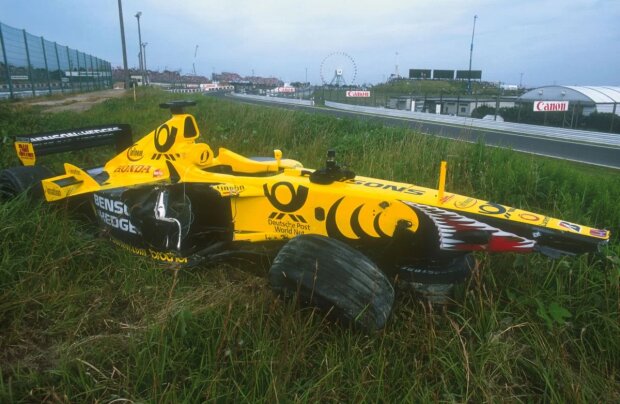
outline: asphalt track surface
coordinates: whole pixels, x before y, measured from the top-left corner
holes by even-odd
[[[400,118],[357,112],[345,111],[322,107],[317,107],[272,103],[247,99],[240,99],[228,95],[225,99],[240,102],[289,109],[344,118],[362,119],[381,122],[385,125],[410,128],[420,132],[447,138],[470,142],[482,142],[491,146],[508,148],[522,152],[607,167],[616,169],[620,169],[620,149],[616,148],[532,136],[517,132],[501,131],[424,121],[405,118]],[[215,95],[221,97],[225,96]]]

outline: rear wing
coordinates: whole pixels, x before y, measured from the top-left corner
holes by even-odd
[[[114,144],[118,153],[129,147],[133,144],[131,126],[126,124],[112,124],[108,125],[95,126],[54,132],[49,132],[31,135],[25,135],[15,136],[15,149],[19,159],[24,166],[31,166],[35,164],[36,157],[51,154],[72,151],[82,150],[82,149]]]

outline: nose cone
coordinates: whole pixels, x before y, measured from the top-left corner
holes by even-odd
[[[604,238],[593,237],[547,228],[532,228],[532,236],[536,243],[535,251],[553,257],[564,255],[573,255],[596,252],[600,251],[603,246],[609,243],[609,232],[602,230],[597,230],[605,233]]]

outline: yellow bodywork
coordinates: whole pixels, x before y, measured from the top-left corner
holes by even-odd
[[[361,176],[324,185],[311,182],[309,175],[313,170],[305,169],[298,161],[282,158],[282,152],[275,149],[273,158],[266,161],[255,161],[221,147],[216,155],[207,144],[198,142],[200,134],[193,115],[178,114],[107,162],[103,168],[106,175],[96,179],[83,170],[70,164],[65,164],[65,174],[44,180],[42,184],[47,201],[56,201],[64,198],[118,188],[165,185],[173,183],[196,183],[207,184],[222,196],[230,198],[234,231],[233,240],[259,241],[290,238],[298,234],[312,233],[326,235],[338,232],[341,237],[353,240],[392,236],[399,221],[409,222],[410,230],[415,231],[419,225],[418,218],[410,204],[429,206],[456,212],[462,212],[572,233],[604,240],[609,239],[609,232],[571,223],[542,215],[445,191],[445,166],[442,171],[439,190]],[[227,172],[212,169],[217,167],[227,167]],[[27,147],[21,146],[20,150],[27,155]]]

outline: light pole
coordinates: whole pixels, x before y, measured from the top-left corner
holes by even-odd
[[[148,72],[146,62],[146,47],[148,44],[148,42],[144,42],[143,44],[142,42],[142,49],[143,65],[145,80],[144,84],[147,85],[149,81],[148,76]]]
[[[477,17],[477,15],[474,15],[474,20],[472,32],[472,36],[470,48],[469,68],[468,77],[468,94],[472,95],[471,94],[471,73],[472,59],[474,43],[474,38],[475,28]]]
[[[124,71],[123,75],[124,81],[124,86],[126,90],[129,86],[129,78],[127,62],[127,57],[125,40],[124,27],[121,0],[118,0],[119,17],[121,33],[122,48],[123,56],[123,61]]]
[[[135,16],[137,19],[138,26],[139,42],[139,51],[140,49],[139,56],[139,69],[141,74],[142,80],[142,84],[144,84],[144,74],[143,70],[142,51],[141,31],[140,26],[140,18],[142,14],[140,11],[135,14]]]
[[[397,79],[401,76],[399,76],[398,65],[398,59],[399,53],[397,50],[395,53],[395,79]]]

